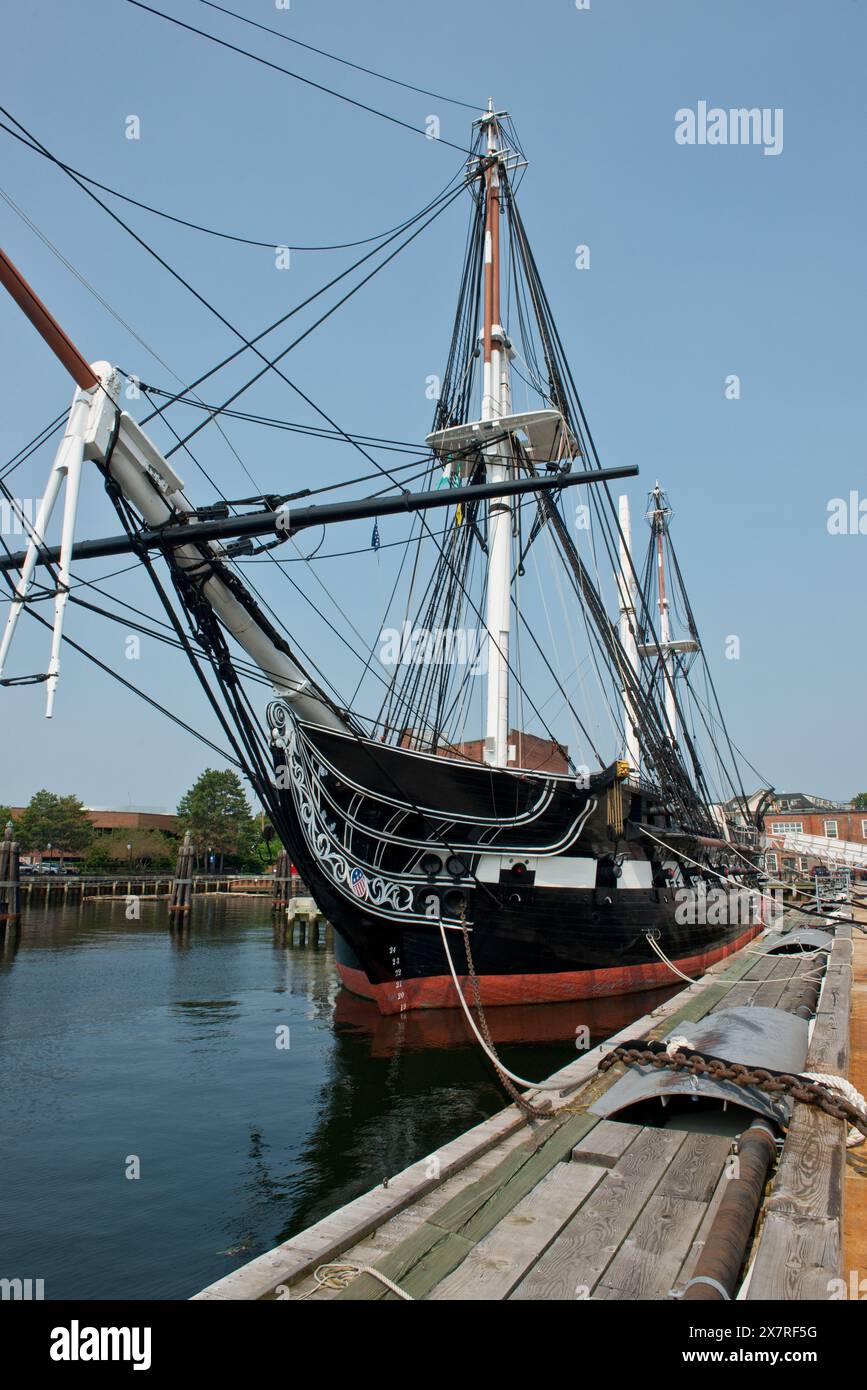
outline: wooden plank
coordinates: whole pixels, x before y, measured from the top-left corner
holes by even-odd
[[[845,1138],[848,1127],[817,1108],[796,1102],[762,1226],[748,1294],[748,1298],[829,1298],[829,1280],[841,1276],[842,1214],[845,1170]],[[850,968],[848,961],[850,942],[844,934],[835,939],[819,1003],[805,1070],[847,1075],[849,1046]]]
[[[757,989],[752,1002],[752,1007],[780,1007],[783,995],[793,979],[797,979],[803,972],[804,963],[796,957],[785,956],[779,960],[778,966],[767,980]],[[805,987],[800,985],[799,992]]]
[[[266,1299],[278,1286],[290,1285],[322,1263],[334,1259],[409,1205],[440,1185],[451,1175],[464,1169],[476,1158],[495,1148],[502,1139],[525,1128],[525,1119],[513,1105],[436,1151],[438,1175],[432,1176],[430,1157],[423,1158],[392,1178],[387,1189],[380,1186],[352,1201],[307,1229],[200,1291],[193,1299]]]
[[[641,1132],[641,1126],[606,1120],[601,1120],[599,1124],[573,1148],[571,1157],[573,1162],[613,1168],[625,1151]]]
[[[586,1296],[600,1280],[686,1137],[683,1133],[646,1129],[629,1147],[615,1169],[610,1171],[548,1249],[546,1253],[510,1296],[514,1299],[525,1300],[573,1299]]]
[[[486,1175],[470,1184],[432,1215],[418,1230],[376,1263],[375,1267],[416,1297],[422,1297],[458,1265],[473,1246],[497,1224],[549,1171],[569,1153],[576,1142],[598,1122],[595,1116],[580,1115],[542,1126],[533,1139],[517,1148]],[[394,1297],[372,1276],[362,1275],[338,1295],[340,1299],[355,1301]],[[449,1240],[450,1235],[459,1237],[459,1243]]]
[[[458,1266],[472,1249],[471,1244],[457,1235],[423,1222],[413,1233],[386,1256],[378,1261],[375,1266],[414,1298],[421,1298],[436,1283]],[[373,1276],[362,1274],[336,1296],[338,1300],[349,1301],[397,1300],[398,1296],[389,1290]]]
[[[506,1137],[496,1148],[476,1159],[465,1169],[454,1174],[443,1183],[388,1219],[367,1236],[341,1253],[340,1260],[361,1265],[376,1265],[379,1260],[412,1234],[440,1207],[466,1185],[489,1172],[511,1151],[526,1141],[526,1129],[518,1133]],[[291,1297],[314,1296],[317,1302],[328,1301],[336,1297],[340,1290],[319,1286],[310,1273],[291,1286]]]
[[[699,1258],[704,1248],[708,1233],[712,1225],[729,1180],[725,1166],[724,1166],[711,1199],[707,1205],[700,1225],[676,1278],[672,1284],[672,1290],[677,1293],[681,1293],[694,1272]]]
[[[674,1161],[663,1176],[658,1189],[660,1193],[708,1204],[718,1183],[722,1169],[731,1150],[731,1140],[725,1136],[689,1132]]]
[[[779,1166],[767,1210],[808,1219],[839,1218],[841,1213],[845,1167],[845,1138],[849,1126],[817,1109],[798,1104],[786,1137],[783,1160]]]
[[[828,1301],[832,1287],[831,1281],[840,1277],[840,1237],[839,1222],[835,1220],[804,1220],[772,1212],[767,1215],[762,1228],[758,1253],[753,1268],[747,1296],[749,1300],[784,1300],[788,1301],[819,1300]]]
[[[651,1196],[631,1231],[605,1272],[606,1283],[634,1299],[665,1299],[669,1293],[695,1237],[706,1210],[706,1203],[677,1197],[658,1191]]]
[[[670,1028],[683,1022],[697,1021],[713,1010],[726,999],[730,991],[748,971],[758,963],[746,948],[742,959],[735,962],[721,979],[708,985],[670,1016],[665,1026],[658,1031],[660,1036]]]
[[[433,1289],[429,1296],[433,1300],[505,1300],[528,1270],[540,1257],[587,1197],[604,1177],[607,1170],[603,1167],[561,1162],[525,1197],[470,1252],[460,1266]]]
[[[430,1218],[443,1229],[459,1232],[468,1239],[475,1241],[482,1238],[505,1213],[510,1210],[560,1161],[568,1155],[577,1142],[599,1122],[598,1116],[580,1115],[554,1126],[538,1141],[511,1156],[484,1179],[459,1194]]]

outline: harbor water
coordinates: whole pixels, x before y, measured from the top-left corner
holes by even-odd
[[[505,1097],[458,1009],[382,1018],[374,1005],[350,995],[337,984],[329,933],[273,925],[269,902],[251,897],[198,897],[184,930],[168,930],[166,903],[142,901],[139,919],[128,920],[125,901],[34,908],[0,942],[0,1103],[4,1119],[0,1144],[0,1278],[42,1279],[45,1298],[184,1298],[307,1226],[503,1107]],[[490,1011],[489,1022],[505,1063],[523,1075],[542,1077],[575,1057],[576,1040],[598,1042],[673,992],[669,990],[606,1001]]]

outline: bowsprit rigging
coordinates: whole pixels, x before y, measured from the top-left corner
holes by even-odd
[[[387,1012],[458,1004],[443,946],[447,932],[471,932],[477,991],[482,1004],[541,1002],[639,990],[669,980],[669,961],[690,975],[735,949],[760,928],[757,920],[704,924],[678,913],[679,895],[738,870],[740,886],[760,881],[756,837],[733,829],[714,801],[700,751],[709,744],[727,790],[743,793],[721,711],[691,702],[690,665],[710,676],[668,531],[670,508],[658,484],[651,497],[649,557],[641,574],[634,567],[628,500],[611,496],[609,482],[638,473],[635,465],[602,468],[517,204],[514,174],[526,164],[509,117],[490,106],[474,124],[466,175],[470,215],[448,356],[416,491],[408,490],[368,452],[386,440],[346,435],[319,406],[319,436],[354,446],[394,490],[318,503],[310,492],[195,505],[172,456],[244,391],[218,407],[164,453],[120,404],[121,373],[108,362],[87,363],[7,257],[0,260],[0,279],[73,377],[77,390],[26,549],[0,557],[11,598],[0,653],[2,679],[20,616],[47,594],[54,603],[45,713],[54,714],[73,566],[114,555],[132,556],[146,571],[164,611],[164,637],[183,651],[232,749],[335,934],[341,980]],[[303,530],[365,519],[405,516],[410,529],[389,604],[402,635],[391,671],[364,652],[359,691],[368,675],[384,688],[376,716],[365,716],[361,699],[344,700],[245,576],[241,559],[277,549]],[[81,480],[88,467],[100,473],[122,531],[100,539],[75,540]],[[272,688],[265,721],[250,695],[251,672]],[[276,367],[293,345],[270,359],[241,334],[243,347],[262,361],[253,380]],[[155,412],[187,404],[208,371]],[[62,497],[60,545],[47,544],[47,530]],[[378,268],[382,269],[435,219],[430,215]],[[564,719],[575,731],[571,748],[558,733]],[[428,513],[446,518],[444,531],[432,533]],[[248,423],[275,423],[245,412]]]

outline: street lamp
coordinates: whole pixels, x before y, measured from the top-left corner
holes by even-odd
[[[132,866],[132,848],[131,843],[128,842],[126,847],[128,852],[128,868],[131,873]]]

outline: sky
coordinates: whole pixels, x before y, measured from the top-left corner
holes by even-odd
[[[867,550],[867,471],[865,467],[865,226],[863,70],[867,22],[864,0],[732,0],[724,6],[701,0],[500,1],[497,6],[461,0],[414,6],[394,0],[297,0],[229,5],[260,23],[439,95],[410,92],[255,30],[195,0],[155,0],[153,6],[420,129],[436,116],[441,139],[429,139],[171,25],[125,0],[50,0],[5,14],[1,103],[58,158],[117,190],[186,219],[268,244],[258,248],[209,237],[108,197],[109,207],[234,327],[251,336],[365,251],[293,252],[288,269],[276,268],[275,245],[320,246],[370,237],[411,217],[459,171],[473,118],[489,99],[510,112],[529,161],[520,192],[522,212],[604,466],[639,465],[629,490],[638,527],[647,492],[659,478],[674,505],[673,535],[731,734],[756,769],[746,780],[846,800],[867,786],[862,601]],[[63,173],[0,130],[0,241],[90,361],[106,359],[162,388],[191,381],[238,345],[232,331]],[[445,366],[468,214],[466,202],[452,208],[284,360],[287,373],[305,395],[346,429],[415,443],[431,428],[427,380]],[[20,805],[43,785],[96,806],[171,807],[215,754],[67,649],[53,721],[44,720],[44,685],[4,688],[3,802]],[[358,667],[346,644],[372,643],[394,573],[401,522],[382,520],[380,554],[371,552],[369,523],[331,529],[322,550],[363,553],[295,568],[293,588],[262,564],[254,573],[302,649],[314,652],[341,691],[352,691]],[[353,450],[230,421],[225,429],[247,472],[212,425],[199,434],[181,469],[196,499],[318,487],[367,468]],[[69,404],[72,383],[6,295],[0,296],[0,465]],[[66,632],[218,743],[211,715],[179,655],[144,637],[137,661],[126,658],[128,631],[76,606],[67,611]],[[675,135],[703,102],[707,109],[767,109],[766,143],[680,143]],[[242,398],[248,409],[308,423],[321,419],[296,391],[272,375]],[[77,537],[114,534],[118,522],[93,473],[83,487]],[[6,676],[45,670],[49,634],[23,618]],[[53,453],[47,445],[8,480],[17,497],[40,497]],[[112,594],[157,612],[140,572],[105,581]],[[249,356],[201,388],[206,400],[222,399],[254,370]],[[836,500],[852,496],[855,526],[828,531]],[[124,566],[100,560],[85,570],[94,581]],[[202,417],[179,406],[172,417],[183,428]],[[576,247],[589,247],[589,267],[576,268]],[[291,324],[267,343],[288,345]]]

